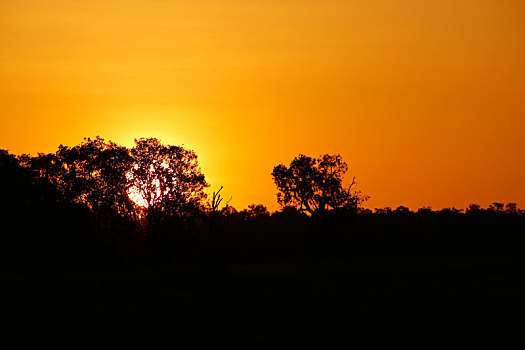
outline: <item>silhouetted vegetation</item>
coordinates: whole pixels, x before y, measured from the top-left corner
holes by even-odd
[[[97,137],[74,147],[60,146],[56,153],[16,156],[0,149],[1,270],[3,274],[68,273],[120,271],[146,271],[170,286],[172,292],[180,297],[180,288],[188,288],[202,298],[210,297],[200,289],[203,283],[219,283],[225,291],[220,296],[236,307],[230,312],[253,321],[261,314],[281,327],[285,326],[261,308],[250,317],[236,301],[247,299],[234,291],[245,288],[257,298],[269,297],[269,301],[258,301],[275,312],[289,302],[297,308],[288,317],[298,331],[321,337],[341,331],[335,317],[326,321],[330,327],[318,324],[317,334],[306,321],[309,316],[297,306],[302,302],[319,319],[329,316],[310,298],[322,298],[333,307],[349,313],[350,334],[429,334],[435,332],[477,334],[486,332],[520,334],[523,325],[516,315],[486,305],[483,312],[475,308],[477,302],[495,303],[492,288],[510,288],[514,309],[524,311],[517,297],[522,291],[521,275],[525,270],[525,212],[514,203],[494,203],[487,208],[472,203],[465,210],[453,208],[436,210],[426,207],[413,211],[406,207],[366,209],[360,205],[368,198],[355,189],[355,180],[346,187],[342,179],[348,168],[339,155],[325,155],[315,159],[301,154],[287,166],[278,164],[272,173],[278,192],[277,199],[283,208],[271,214],[263,204],[255,204],[238,211],[222,198],[222,187],[208,198],[204,190],[209,186],[200,170],[195,152],[178,146],[166,146],[156,139],[139,139],[131,149]],[[158,286],[148,286],[148,296],[155,298]],[[169,310],[176,310],[176,300],[166,301]],[[504,324],[489,323],[496,317],[506,319]],[[445,294],[457,291],[461,294],[456,300]],[[206,313],[205,303],[195,309]],[[107,293],[93,286],[92,293]],[[295,299],[283,289],[298,293]],[[439,308],[445,308],[450,314],[442,315]],[[247,338],[251,332],[243,325]],[[158,307],[155,312],[166,317]]]
[[[355,177],[347,188],[343,185],[343,177],[349,168],[340,155],[332,155],[326,154],[318,158],[314,158],[301,154],[292,161],[289,167],[281,164],[273,169],[272,175],[278,190],[277,198],[279,203],[284,206],[295,206],[298,210],[312,214],[319,214],[331,210],[338,210],[355,211],[366,198],[353,188],[355,184]]]

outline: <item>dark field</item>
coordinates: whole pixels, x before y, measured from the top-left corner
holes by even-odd
[[[131,203],[126,172],[146,156],[158,154],[157,148],[195,160],[195,154],[176,147],[163,147],[154,139],[136,141],[138,146],[131,151],[98,138],[73,148],[61,147],[56,154],[17,157],[0,151],[0,327],[5,348],[63,348],[147,349],[152,347],[213,348],[219,347],[344,349],[358,340],[373,341],[384,338],[426,338],[428,343],[460,336],[478,339],[488,336],[506,337],[523,335],[525,330],[525,212],[514,203],[496,203],[485,209],[473,203],[466,210],[421,208],[415,212],[405,207],[363,209],[356,200],[336,209],[319,209],[306,215],[300,207],[286,206],[272,214],[262,205],[252,205],[240,212],[227,205],[221,208],[221,196],[214,192],[210,202],[205,203],[203,176],[194,173],[197,189],[178,192],[142,207]],[[145,162],[143,176],[151,176],[151,162]],[[163,165],[156,170],[167,172]]]
[[[403,337],[426,336],[439,337],[466,336],[515,336],[523,333],[524,289],[523,261],[511,260],[502,256],[484,257],[420,257],[409,256],[386,259],[378,257],[358,258],[353,263],[319,262],[256,264],[229,267],[229,271],[211,276],[201,273],[198,266],[184,266],[164,271],[156,270],[50,273],[3,275],[1,288],[2,308],[2,325],[11,348],[32,348],[46,344],[59,348],[147,348],[153,345],[194,347],[205,346],[245,346],[249,348],[328,348],[347,345],[356,338]]]

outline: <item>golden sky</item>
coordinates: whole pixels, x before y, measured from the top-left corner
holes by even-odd
[[[355,175],[361,190],[372,197],[367,207],[399,206],[464,207],[473,202],[486,206],[493,201],[525,203],[525,0],[204,0],[0,0],[0,147],[18,153],[54,152],[59,144],[74,146],[84,138],[98,135],[130,147],[135,137],[158,137],[166,143],[186,146],[197,152],[203,170],[214,190],[224,185],[223,193],[237,209],[257,202],[277,210],[275,188],[270,174],[275,164],[288,163],[299,153],[315,155],[339,152],[350,166],[350,176]]]

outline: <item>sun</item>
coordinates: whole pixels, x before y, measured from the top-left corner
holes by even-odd
[[[148,206],[148,202],[140,192],[136,186],[133,186],[128,189],[128,195],[131,200],[138,206],[140,207],[147,208]]]
[[[133,175],[133,171],[138,169],[140,165],[135,164],[131,170],[126,173],[126,177],[132,184],[128,189],[128,195],[131,200],[138,206],[147,209],[152,204],[160,200],[163,194],[161,190],[160,180],[156,178],[152,179],[149,184],[141,183],[141,180],[136,179]],[[155,171],[155,168],[153,164],[151,164],[149,170],[152,175]],[[163,161],[160,166],[167,169],[170,166]]]

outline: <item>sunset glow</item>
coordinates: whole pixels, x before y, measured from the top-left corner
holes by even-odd
[[[159,201],[163,194],[167,194],[168,190],[162,191],[159,179],[153,178],[150,183],[157,189],[149,194],[145,189],[145,184],[137,183],[131,186],[128,190],[128,194],[130,199],[137,205],[141,207],[148,208],[150,204]],[[133,180],[132,171],[126,173],[126,178],[129,180]],[[153,163],[150,167],[150,171],[153,175],[154,169]],[[159,164],[164,168],[170,167],[165,163]],[[138,165],[135,165],[134,168],[138,170]],[[140,181],[134,180],[138,183]]]
[[[355,175],[358,188],[372,197],[364,206],[375,207],[406,205],[414,210],[423,206],[464,208],[470,203],[514,202],[525,206],[525,102],[525,1],[516,0],[447,0],[437,1],[403,0],[354,1],[342,0],[314,1],[254,1],[236,0],[168,1],[108,0],[104,1],[34,0],[5,0],[0,2],[0,104],[1,108],[0,147],[15,153],[55,152],[60,144],[73,146],[94,135],[131,147],[135,138],[150,137],[194,150],[212,191],[224,186],[223,194],[239,209],[258,202],[278,210],[275,187],[270,174],[275,164],[288,163],[300,153],[316,156],[327,153],[340,153],[349,166],[348,181]],[[136,189],[131,188],[130,197],[139,205],[144,205]]]

